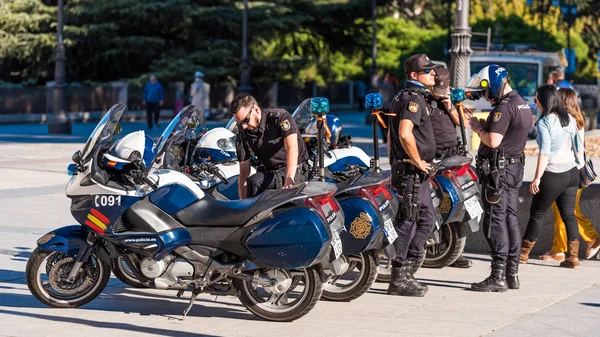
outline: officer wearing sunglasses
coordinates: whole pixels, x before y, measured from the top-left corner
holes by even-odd
[[[230,109],[237,123],[236,151],[240,167],[240,172],[238,180],[238,190],[240,198],[252,197],[268,189],[288,188],[295,184],[306,181],[308,177],[308,154],[295,121],[289,113],[282,109],[260,109],[255,98],[247,94],[240,94],[233,99]],[[262,164],[254,175],[250,176],[250,159],[253,154]]]
[[[428,236],[435,227],[435,211],[431,197],[431,192],[427,177],[431,169],[431,161],[435,158],[436,144],[431,119],[432,110],[427,98],[430,94],[428,88],[435,86],[435,66],[425,54],[418,54],[410,57],[404,64],[407,81],[405,88],[394,97],[390,112],[395,115],[391,116],[388,136],[389,156],[392,167],[391,185],[399,196],[399,209],[395,221],[395,226],[398,236],[394,243],[396,250],[396,257],[392,262],[392,276],[387,293],[391,295],[412,296],[422,297],[427,291],[427,286],[419,283],[414,277],[416,262]]]

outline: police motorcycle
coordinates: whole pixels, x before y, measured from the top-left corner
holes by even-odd
[[[29,289],[38,300],[51,307],[64,308],[78,307],[91,301],[105,288],[116,258],[136,254],[138,261],[128,260],[128,265],[139,280],[160,289],[177,289],[180,297],[188,288],[192,293],[184,318],[190,310],[198,294],[203,293],[235,295],[255,315],[271,321],[292,321],[312,310],[322,291],[320,263],[330,254],[331,231],[326,219],[334,213],[337,203],[331,196],[335,191],[335,185],[315,182],[299,184],[289,189],[241,201],[219,201],[206,194],[184,173],[165,169],[152,170],[153,162],[162,160],[169,144],[184,128],[194,111],[194,106],[185,107],[167,127],[155,146],[139,134],[113,144],[114,138],[120,131],[119,120],[125,108],[124,104],[116,104],[99,122],[82,149],[73,155],[73,163],[68,166],[69,179],[65,194],[72,200],[71,211],[78,224],[55,229],[37,240],[37,247],[28,260],[26,268],[26,281]],[[291,293],[292,280],[300,280]]]
[[[392,222],[397,203],[393,194],[387,186],[387,176],[356,172],[348,176],[342,172],[346,167],[343,162],[351,163],[345,153],[351,153],[350,149],[331,149],[326,151],[327,157],[324,161],[328,167],[322,166],[323,171],[328,174],[314,175],[321,180],[335,181],[337,172],[344,178],[337,183],[338,189],[334,195],[345,215],[345,231],[341,231],[340,236],[343,250],[341,270],[334,268],[324,268],[325,279],[323,285],[323,298],[340,301],[348,301],[358,297],[369,289],[376,276],[376,265],[373,253],[395,239],[396,235]],[[235,154],[235,136],[233,132],[237,126],[233,118],[226,128],[215,128],[204,133],[197,143],[193,160],[196,166],[203,169],[195,171],[199,179],[200,186],[216,198],[227,200],[238,199],[237,186],[238,166]],[[328,112],[328,100],[321,98],[311,98],[302,102],[292,114],[301,130],[314,121],[315,133],[318,133],[316,121],[325,119],[324,113]],[[392,239],[384,238],[384,227],[391,229],[387,231]],[[341,136],[341,129],[332,138]],[[312,167],[317,170],[314,157]],[[368,160],[368,156],[358,149],[363,156]],[[175,151],[183,155],[186,150]],[[340,160],[330,160],[335,156]],[[396,252],[390,247],[391,254]]]
[[[239,172],[235,150],[235,135],[229,130],[222,128],[216,128],[212,130],[204,130],[200,135],[196,135],[194,130],[199,123],[188,123],[188,130],[179,134],[168,146],[169,150],[163,155],[164,160],[159,160],[160,163],[155,165],[156,168],[168,168],[183,172],[189,175],[204,192],[218,200],[238,200],[237,179]],[[326,275],[338,276],[344,274],[348,266],[348,258],[342,255],[342,242],[344,218],[339,204],[330,198],[321,200],[316,197],[307,202],[316,202],[328,211],[326,216],[332,236],[331,244],[332,248],[329,258],[322,261],[322,266]],[[121,257],[116,263],[116,268],[112,271],[119,280],[133,287],[149,287],[132,273],[125,258]],[[293,290],[299,280],[294,279],[291,289]],[[308,184],[319,186],[320,183],[313,181]],[[269,196],[277,191],[268,191]],[[130,259],[136,259],[136,256],[129,256]],[[200,136],[199,141],[196,136]],[[325,286],[324,291],[328,290]]]
[[[473,159],[468,153],[466,146],[462,106],[458,104],[462,141],[458,155],[443,160],[433,164],[435,174],[431,175],[428,180],[431,187],[433,204],[438,210],[435,230],[428,239],[420,259],[416,261],[415,270],[422,266],[436,268],[441,268],[454,263],[463,252],[466,240],[466,236],[469,229],[474,232],[479,229],[479,221],[483,212],[479,199],[479,188],[477,184],[478,178],[471,165]],[[381,98],[379,94],[369,94],[365,99],[365,106],[372,109],[373,143],[377,145],[378,137],[377,123],[383,123],[379,111]],[[389,282],[391,275],[391,259],[382,251],[379,255],[379,261],[377,281],[382,282]],[[451,96],[454,103],[460,103],[465,99],[463,91],[454,91]],[[375,147],[375,160],[378,165],[379,151]]]

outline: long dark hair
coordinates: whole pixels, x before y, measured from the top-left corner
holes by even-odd
[[[545,116],[551,113],[556,113],[559,118],[562,127],[565,127],[569,125],[569,115],[568,111],[564,108],[560,97],[556,90],[553,86],[549,85],[543,85],[537,89],[537,99],[543,109],[542,116]]]

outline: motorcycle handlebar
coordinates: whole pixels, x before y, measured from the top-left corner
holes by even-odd
[[[213,175],[217,177],[222,183],[227,184],[229,184],[227,180],[220,171],[219,168],[213,165],[209,164],[202,164],[198,165],[193,165],[192,167],[192,171],[194,172],[203,171]]]

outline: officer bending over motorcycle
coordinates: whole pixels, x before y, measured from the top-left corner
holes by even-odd
[[[236,150],[240,168],[240,173],[238,179],[238,191],[240,199],[255,196],[268,189],[288,188],[297,183],[308,181],[308,156],[305,144],[302,140],[296,122],[288,112],[282,109],[261,109],[253,96],[246,94],[240,94],[235,97],[231,104],[230,110],[238,124],[236,142]],[[250,160],[252,154],[263,164],[257,169],[257,173],[249,177],[251,167]]]
[[[430,94],[427,88],[434,85],[435,66],[425,54],[417,54],[410,57],[404,64],[407,80],[406,87],[395,96],[391,108],[391,113],[396,114],[390,118],[388,142],[392,172],[391,184],[399,198],[399,209],[396,216],[395,225],[398,236],[394,243],[397,255],[392,262],[391,279],[387,293],[393,295],[422,297],[427,291],[427,286],[419,283],[414,277],[414,265],[427,238],[435,227],[435,210],[432,202],[430,186],[427,179],[431,169],[430,162],[434,159],[436,147],[430,118],[431,108],[425,97]]]
[[[432,113],[431,118],[436,145],[436,159],[441,160],[458,154],[458,146],[457,135],[455,127],[460,124],[457,109],[451,101],[450,96],[450,73],[448,69],[441,67],[436,67],[435,84],[431,89],[430,102],[432,109]],[[472,262],[468,260],[462,255],[449,267],[462,268],[471,268]]]
[[[472,284],[472,290],[503,292],[509,289],[519,289],[518,271],[521,237],[517,213],[519,193],[524,171],[525,156],[523,151],[527,140],[527,136],[533,122],[531,109],[522,97],[511,88],[509,74],[504,68],[497,65],[491,65],[484,68],[470,79],[466,86],[467,96],[472,98],[485,97],[494,107],[486,121],[471,117],[470,122],[472,130],[479,135],[481,140],[476,160],[477,171],[482,184],[484,216],[483,229],[492,253],[492,266],[490,276],[481,282]]]

